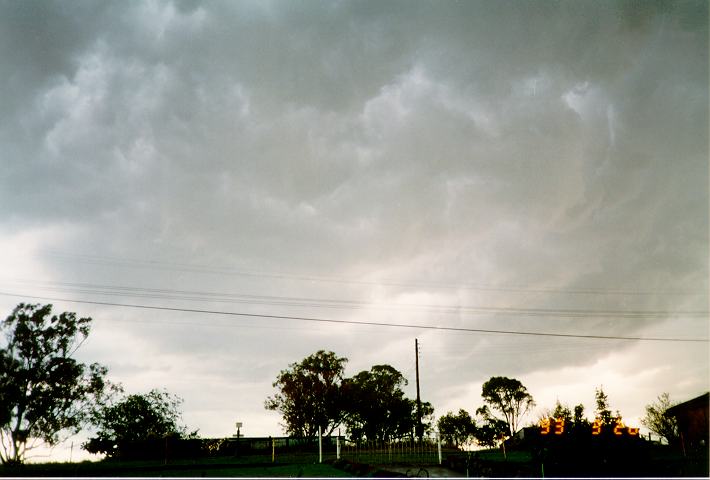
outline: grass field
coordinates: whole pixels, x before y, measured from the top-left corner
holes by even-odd
[[[96,462],[31,464],[15,467],[0,467],[0,476],[9,477],[171,477],[347,477],[351,475],[328,464],[308,463],[252,463],[242,460],[228,463],[223,460],[207,460],[196,462],[177,462],[165,464],[164,462],[126,462],[106,461]]]

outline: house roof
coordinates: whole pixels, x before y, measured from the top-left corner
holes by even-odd
[[[666,410],[665,415],[670,416],[674,416],[683,411],[690,410],[688,409],[703,408],[708,409],[710,402],[710,391],[700,396],[687,401],[676,405]]]

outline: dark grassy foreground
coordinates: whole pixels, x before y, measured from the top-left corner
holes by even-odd
[[[665,446],[649,446],[633,455],[612,455],[596,456],[584,451],[578,452],[567,452],[563,455],[541,455],[526,451],[513,451],[504,456],[500,449],[455,454],[447,456],[445,465],[464,476],[468,473],[469,477],[527,477],[531,478],[554,477],[571,478],[578,477],[595,478],[646,477],[667,478],[690,477],[708,477],[709,472],[708,451],[686,455]]]
[[[58,463],[30,464],[12,467],[0,467],[0,476],[9,477],[352,477],[352,474],[328,464],[313,463],[309,464],[277,463],[248,463],[241,459],[234,462],[225,461],[225,458],[195,462],[172,462],[167,464],[163,462],[111,461],[72,463]]]
[[[361,455],[358,459],[328,459],[320,465],[316,454],[283,455],[274,462],[266,455],[206,458],[194,460],[130,461],[106,460],[98,462],[32,464],[10,467],[0,467],[0,477],[388,477],[407,476],[403,472],[411,470],[414,477],[419,467],[436,470],[438,462],[425,461],[384,463],[378,456]],[[585,451],[567,452],[563,455],[543,455],[528,451],[508,451],[505,456],[500,449],[472,452],[446,452],[442,466],[461,477],[526,477],[530,478],[553,477],[664,477],[708,477],[708,451],[686,456],[668,447],[648,446],[633,454],[594,456]]]

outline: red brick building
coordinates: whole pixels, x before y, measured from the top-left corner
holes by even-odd
[[[709,412],[709,408],[710,392],[667,409],[665,415],[677,418],[678,428],[685,448],[689,449],[702,448],[708,448],[708,439],[710,431]]]

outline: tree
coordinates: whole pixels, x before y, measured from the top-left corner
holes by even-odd
[[[557,419],[563,419],[567,425],[572,424],[573,420],[572,412],[566,404],[562,405],[558,399],[553,410],[551,410],[548,408],[543,409],[538,418],[540,420],[552,418]]]
[[[584,412],[585,408],[583,404],[579,404],[574,407],[574,411],[573,422],[577,426],[585,425],[589,423],[584,416]]]
[[[474,421],[468,412],[461,408],[456,415],[450,411],[438,420],[438,427],[441,437],[444,441],[457,447],[464,445],[472,438],[476,430],[476,426]]]
[[[645,417],[641,419],[641,423],[652,432],[665,439],[670,444],[675,444],[679,438],[677,419],[674,417],[664,415],[667,410],[676,404],[672,402],[668,393],[663,393],[657,397],[657,402],[646,405],[645,409],[646,413]]]
[[[571,411],[567,405],[563,405],[557,400],[555,407],[552,413],[553,418],[558,419],[562,419],[568,424],[572,423],[573,418]]]
[[[584,413],[585,408],[583,404],[579,404],[574,407],[573,422],[572,429],[577,432],[584,431],[588,428],[590,424],[588,420],[585,418]]]
[[[487,416],[489,417],[484,417],[484,421],[478,426],[476,428],[474,432],[474,437],[480,446],[495,447],[500,439],[509,433],[509,426],[505,421]],[[477,410],[476,414],[481,415],[485,407],[482,407]]]
[[[194,437],[197,432],[188,433],[187,428],[178,424],[181,416],[179,409],[183,401],[180,397],[154,389],[147,393],[128,395],[116,403],[98,408],[93,415],[92,423],[99,430],[95,436],[81,446],[91,453],[103,453],[110,457],[116,457],[121,456],[122,447],[128,443],[143,440],[153,439]]]
[[[410,435],[417,422],[416,415],[416,401],[405,398],[402,387],[407,385],[407,381],[401,373],[390,365],[375,365],[368,371],[362,371],[352,378],[343,382],[346,415],[344,421],[352,438],[386,441],[392,439]],[[434,413],[430,404],[423,402],[422,407],[423,418]]]
[[[273,384],[279,391],[265,401],[265,408],[280,412],[284,422],[283,426],[290,435],[314,438],[317,434],[320,426],[324,435],[330,435],[337,425],[341,423],[344,413],[341,400],[341,386],[346,358],[338,357],[334,353],[321,350],[307,357],[300,362],[291,364],[288,369],[282,370]]]
[[[108,369],[96,363],[89,365],[77,362],[72,356],[89,334],[91,318],[77,318],[75,313],[65,312],[58,315],[51,315],[52,305],[33,305],[20,303],[0,326],[6,339],[0,351],[0,460],[4,464],[22,463],[30,450],[43,442],[52,446],[60,442],[62,433],[75,434],[88,422],[89,414],[97,403],[103,401],[105,393],[112,387],[105,379]]]
[[[607,395],[604,392],[601,385],[599,388],[595,390],[596,409],[595,412],[596,418],[600,419],[604,425],[611,425],[615,422],[611,412]]]
[[[482,385],[482,396],[485,403],[487,404],[477,410],[477,414],[481,415],[489,424],[496,425],[492,420],[497,420],[505,422],[506,426],[507,434],[511,436],[515,434],[519,425],[519,421],[535,404],[533,398],[528,392],[525,386],[518,380],[505,377],[492,377]],[[501,414],[503,418],[496,417],[491,410],[493,410]]]

